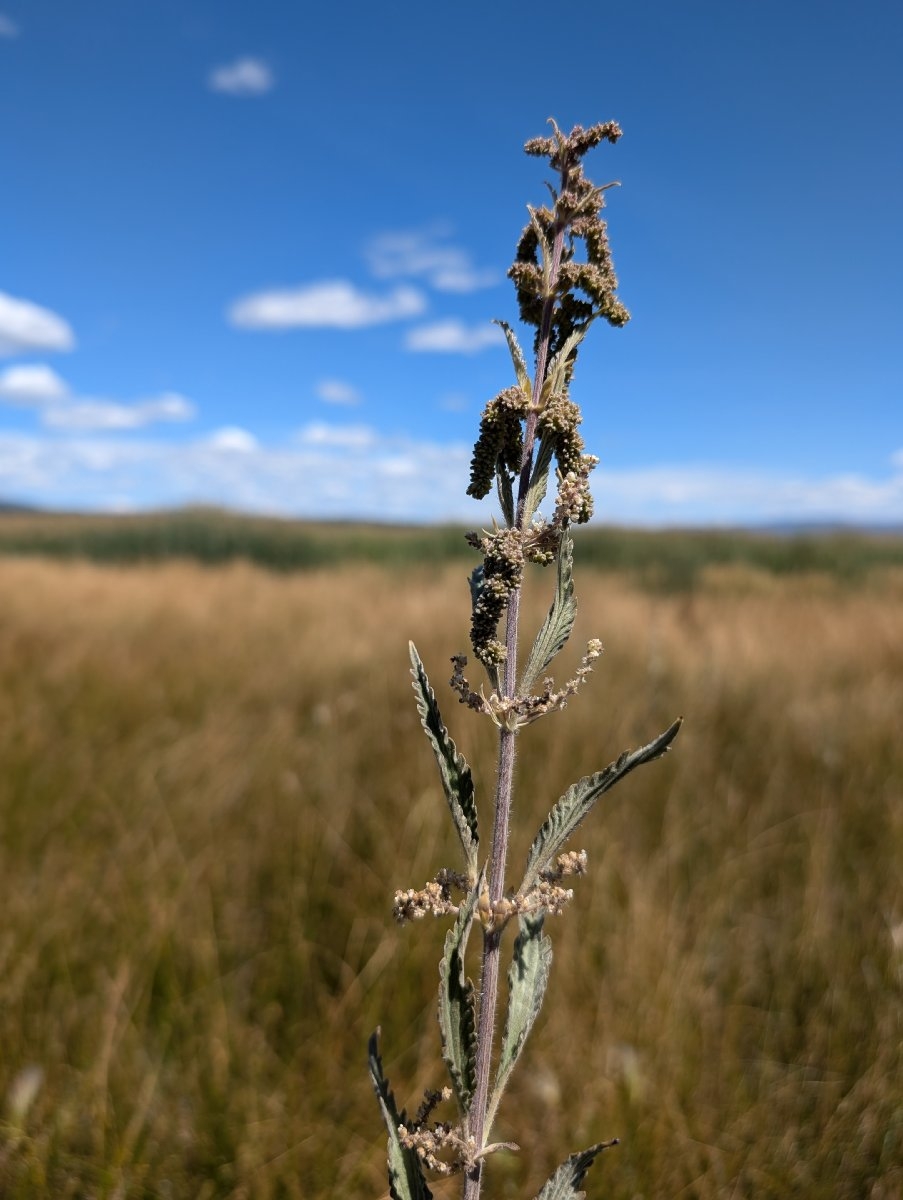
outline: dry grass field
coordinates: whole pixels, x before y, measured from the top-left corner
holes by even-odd
[[[3,1198],[269,1199],[386,1196],[384,1134],[366,1071],[366,1036],[381,1022],[385,1065],[400,1101],[411,1105],[440,1077],[434,1007],[442,924],[392,925],[393,889],[422,883],[452,858],[453,836],[409,687],[406,639],[416,640],[455,738],[471,760],[484,803],[493,780],[493,732],[444,689],[449,654],[467,647],[467,588],[461,563],[425,570],[355,565],[279,576],[247,565],[106,566],[13,557],[0,561],[0,1188]],[[903,1178],[903,575],[887,570],[849,583],[823,574],[774,575],[740,566],[705,570],[683,591],[641,589],[626,576],[579,568],[579,640],[598,634],[607,649],[587,689],[569,708],[525,733],[518,775],[516,861],[550,805],[571,782],[659,732],[680,712],[687,719],[673,754],[631,777],[602,802],[580,839],[591,863],[569,912],[551,927],[556,956],[548,1000],[502,1111],[499,1137],[518,1134],[523,1153],[491,1161],[490,1195],[529,1198],[565,1154],[608,1136],[622,1139],[587,1178],[588,1195],[612,1199],[898,1200]]]

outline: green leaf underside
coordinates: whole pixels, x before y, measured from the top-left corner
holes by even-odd
[[[443,959],[440,963],[439,1016],[443,1055],[458,1101],[462,1116],[467,1117],[476,1085],[476,1013],[474,983],[465,977],[464,957],[475,906],[482,884],[481,876],[460,908],[454,926],[446,935]]]
[[[465,759],[459,752],[443,723],[435,696],[415,646],[411,641],[409,646],[416,701],[422,725],[433,747],[452,817],[462,845],[469,876],[475,879],[479,839],[477,814],[471,770]]]
[[[576,348],[584,338],[588,329],[588,325],[572,332],[550,362],[543,385],[541,398],[543,402],[553,395],[561,392],[565,385],[565,373],[568,362]]]
[[[518,384],[527,397],[531,396],[532,387],[524,355],[514,332],[506,322],[500,320],[495,322],[501,327],[505,335],[508,345]]]
[[[387,1080],[383,1075],[382,1064],[378,1049],[379,1030],[370,1037],[368,1049],[369,1071],[388,1133],[388,1146],[387,1150],[389,1187],[392,1200],[432,1200],[432,1194],[426,1183],[419,1159],[414,1151],[402,1147],[397,1128],[403,1123],[405,1114],[399,1114]]]
[[[545,497],[547,489],[550,468],[553,455],[553,440],[549,438],[542,438],[539,443],[539,447],[535,463],[533,467],[525,500],[524,516],[523,520],[525,527],[532,519],[534,514]]]
[[[552,958],[552,940],[543,934],[543,915],[534,918],[528,917],[521,918],[519,934],[514,943],[513,958],[508,974],[508,1006],[497,1071],[487,1118],[487,1135],[510,1076],[535,1021],[541,1009],[549,977]]]
[[[557,1169],[544,1186],[535,1200],[582,1200],[586,1193],[579,1190],[587,1172],[601,1152],[610,1147],[612,1143],[600,1143],[582,1152],[573,1155]]]
[[[522,694],[529,694],[536,679],[540,677],[554,658],[566,644],[572,630],[576,616],[577,606],[572,574],[573,562],[573,543],[566,531],[562,537],[558,555],[558,572],[556,593],[544,623],[535,640],[524,673],[520,688]]]
[[[536,883],[541,873],[550,866],[567,841],[591,810],[600,796],[609,790],[636,767],[654,760],[667,752],[682,723],[679,718],[668,729],[647,745],[635,751],[624,752],[616,761],[600,772],[583,778],[569,788],[556,804],[534,840],[529,853],[526,874],[518,892],[523,893]]]

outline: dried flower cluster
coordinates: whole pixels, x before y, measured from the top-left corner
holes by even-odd
[[[491,719],[498,728],[498,760],[490,854],[481,858],[479,820],[471,769],[447,731],[422,661],[411,645],[412,676],[421,723],[433,750],[463,860],[463,870],[443,869],[422,888],[396,891],[393,912],[400,923],[430,915],[451,919],[440,964],[438,1013],[443,1057],[452,1086],[428,1093],[414,1121],[398,1112],[379,1058],[377,1035],[370,1042],[370,1071],[388,1133],[388,1170],[392,1200],[430,1200],[424,1170],[441,1175],[463,1173],[463,1200],[480,1200],[486,1157],[517,1146],[488,1140],[500,1101],[545,997],[552,956],[545,918],[561,914],[574,895],[564,881],[587,872],[587,853],[564,847],[600,797],[638,766],[664,755],[677,733],[679,720],[656,739],[570,786],[556,802],[533,840],[521,884],[509,888],[506,877],[516,740],[534,721],[564,708],[586,680],[603,648],[593,637],[573,675],[559,688],[546,670],[570,638],[576,617],[571,526],[587,522],[593,513],[588,480],[599,459],[586,452],[580,432],[581,411],[569,395],[579,346],[590,324],[598,317],[620,327],[629,317],[618,298],[603,211],[606,187],[596,187],[584,176],[582,158],[601,142],[616,143],[622,132],[614,121],[564,133],[552,122],[552,136],[527,142],[527,153],[547,159],[559,178],[550,205],[532,209],[511,270],[523,322],[535,327],[533,376],[512,329],[502,321],[516,380],[486,404],[473,454],[468,494],[481,499],[496,487],[504,522],[467,538],[483,559],[471,575],[471,645],[489,683],[475,691],[464,674],[467,656],[453,655],[451,685],[462,705]],[[523,664],[518,664],[520,596],[526,563],[556,567],[556,585],[550,609]],[[614,1142],[600,1142],[566,1160],[537,1194],[536,1200],[579,1200],[583,1178],[597,1156]],[[511,947],[506,1018],[497,1039],[500,962],[508,925],[519,929]],[[483,936],[478,990],[467,974],[468,939],[474,928]],[[551,519],[539,514],[554,464],[557,487]],[[432,1120],[435,1107],[454,1098],[457,1120]]]

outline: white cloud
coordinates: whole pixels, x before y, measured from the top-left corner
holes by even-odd
[[[82,432],[136,430],[158,422],[183,422],[191,419],[197,414],[194,405],[179,393],[168,392],[129,404],[111,400],[73,395],[67,382],[48,366],[41,364],[20,364],[6,368],[0,375],[0,401],[37,408],[41,423],[47,428]]]
[[[335,426],[320,422],[313,422],[298,432],[298,441],[305,445],[352,450],[362,450],[372,447],[379,440],[374,430],[367,426],[361,425]]]
[[[345,381],[333,378],[320,380],[315,386],[315,391],[319,399],[328,404],[340,406],[355,406],[361,403],[362,398],[360,392],[352,385]]]
[[[231,323],[242,328],[261,330],[282,330],[292,328],[329,328],[352,329],[399,320],[419,315],[426,307],[424,297],[417,291],[408,287],[400,287],[385,295],[374,295],[363,292],[344,279],[316,283],[292,289],[277,289],[253,294],[236,302],[228,312]]]
[[[42,351],[68,351],[74,348],[75,340],[71,327],[65,320],[51,311],[31,302],[0,292],[0,356],[5,356]]]
[[[371,271],[379,278],[415,277],[424,279],[430,286],[440,291],[464,293],[495,285],[499,277],[495,270],[476,268],[466,251],[442,241],[448,230],[438,227],[430,230],[417,231],[387,232],[375,237],[366,248],[366,255]]]
[[[80,399],[70,403],[48,405],[41,414],[42,423],[49,428],[84,432],[91,431],[118,431],[138,429],[159,422],[181,422],[192,419],[195,415],[195,408],[187,399],[175,393],[167,393],[132,404],[126,404],[104,400]]]
[[[355,436],[322,427],[320,431],[307,429],[293,444],[276,447],[248,443],[247,453],[236,453],[235,438],[208,437],[178,444],[145,438],[39,437],[0,433],[0,473],[5,497],[52,507],[82,509],[146,508],[210,502],[253,512],[320,517],[366,516],[384,520],[441,520],[464,514],[477,525],[489,523],[491,510],[462,496],[468,473],[469,448],[390,438],[357,427]]]
[[[465,496],[471,447],[388,436],[368,426],[315,423],[283,445],[261,445],[249,431],[232,427],[201,438],[175,443],[137,434],[128,437],[57,432],[32,436],[0,432],[0,475],[4,498],[60,507],[112,509],[126,501],[137,508],[207,502],[255,511],[315,517],[347,517],[415,521],[457,519],[474,527],[487,526],[496,507],[491,500],[480,505]],[[839,475],[816,478],[714,467],[669,466],[632,471],[595,471],[592,481],[599,521],[656,525],[765,523],[780,520],[903,523],[903,462],[883,476]]]
[[[232,426],[221,428],[213,433],[208,440],[208,444],[214,451],[223,451],[228,453],[249,454],[253,453],[259,449],[259,444],[255,436],[243,428]]]
[[[0,398],[13,404],[41,405],[60,400],[68,396],[69,388],[65,381],[50,367],[42,364],[24,365],[9,366],[0,375]]]
[[[11,18],[3,14],[0,14],[0,37],[15,38],[19,35],[19,28]]]
[[[260,59],[251,57],[243,57],[230,64],[214,68],[208,76],[208,86],[213,91],[239,97],[259,96],[268,93],[275,85],[275,80],[272,70],[266,62]]]
[[[414,328],[408,331],[405,338],[405,349],[416,352],[433,352],[471,355],[489,347],[504,344],[504,336],[497,326],[488,324],[484,325],[468,326],[458,319],[446,319],[427,325]]]

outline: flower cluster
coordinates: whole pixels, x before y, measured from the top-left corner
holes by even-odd
[[[507,653],[505,646],[497,638],[498,624],[507,607],[511,593],[520,586],[523,577],[524,561],[523,535],[517,528],[505,528],[481,536],[475,533],[467,534],[468,542],[483,553],[484,559],[482,576],[472,612],[471,640],[475,656],[488,668],[493,668],[505,660]]]
[[[488,715],[499,727],[514,731],[525,727],[546,714],[565,708],[570,697],[575,695],[593,669],[592,664],[602,653],[602,643],[597,639],[591,639],[573,677],[557,690],[551,677],[544,679],[542,692],[538,695],[503,697],[494,692],[488,698],[472,690],[463,672],[467,660],[465,655],[452,656],[454,671],[449,685],[459,694],[459,701],[475,711]]]
[[[452,887],[465,894],[469,886],[468,880],[459,873],[444,868],[437,873],[435,879],[430,881],[421,889],[405,889],[396,891],[393,904],[393,916],[401,924],[406,921],[421,919],[431,912],[436,917],[448,914],[456,914],[459,908],[452,900]]]
[[[616,142],[622,133],[615,121],[584,128],[578,125],[566,136],[553,124],[553,137],[531,139],[525,147],[528,154],[549,158],[551,166],[561,174],[561,191],[552,190],[554,205],[531,210],[531,220],[522,233],[509,275],[516,287],[522,321],[536,327],[538,344],[547,299],[556,299],[549,330],[551,352],[559,350],[571,334],[586,327],[596,317],[601,316],[614,326],[623,326],[630,318],[627,310],[616,297],[617,281],[612,262],[606,223],[601,217],[606,187],[595,187],[584,176],[581,158],[601,141]],[[551,247],[558,232],[567,234],[559,264],[551,265]],[[579,241],[584,244],[586,261],[575,261],[575,245]]]
[[[482,415],[478,438],[474,448],[471,466],[471,480],[466,493],[478,499],[485,497],[491,490],[496,473],[500,468],[514,474],[520,470],[523,447],[521,422],[527,411],[529,399],[520,387],[510,387],[488,402]]]

